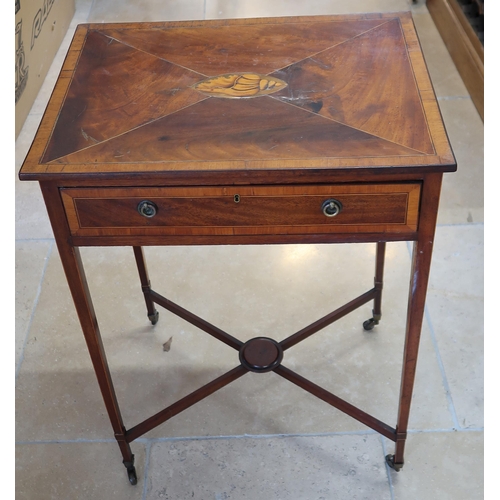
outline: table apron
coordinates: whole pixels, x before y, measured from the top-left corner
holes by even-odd
[[[262,235],[240,236],[235,235],[227,236],[140,236],[88,237],[71,237],[67,240],[71,246],[78,247],[133,246],[201,246],[224,245],[268,245],[291,244],[327,244],[360,243],[392,242],[401,241],[415,241],[418,237],[418,231],[408,233],[395,233],[391,234],[377,233],[360,234],[350,233],[316,235],[312,234],[304,235]]]
[[[314,243],[356,242],[414,240],[417,232],[421,189],[421,182],[394,183],[362,183],[322,185],[270,186],[156,187],[100,187],[58,188],[73,243],[78,246],[109,245],[158,245]]]

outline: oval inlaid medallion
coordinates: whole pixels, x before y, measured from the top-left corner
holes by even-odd
[[[231,73],[209,78],[193,85],[192,88],[209,96],[224,98],[242,98],[257,97],[273,93],[283,89],[287,86],[287,83],[277,78],[255,73]]]

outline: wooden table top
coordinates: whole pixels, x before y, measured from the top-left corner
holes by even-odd
[[[42,180],[96,176],[121,179],[132,173],[153,176],[192,172],[332,170],[340,172],[354,169],[379,173],[398,172],[442,172],[457,169],[409,12],[379,14],[324,16],[157,23],[96,24],[79,25],[31,149],[20,172],[20,178]]]

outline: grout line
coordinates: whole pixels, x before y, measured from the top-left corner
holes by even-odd
[[[437,97],[438,102],[439,101],[444,100],[471,100],[471,98],[468,94],[467,96],[445,96]]]
[[[22,365],[24,360],[25,347],[26,347],[28,339],[34,316],[38,303],[41,294],[41,290],[47,268],[54,246],[54,242],[52,240],[45,258],[45,262],[42,271],[41,277],[39,281],[35,298],[32,308],[29,321],[26,329],[25,336],[22,348],[20,357],[16,367],[15,376],[16,382]]]
[[[146,500],[147,490],[147,482],[149,471],[149,467],[151,451],[152,443],[148,442],[146,446],[146,454],[144,467],[143,478],[143,485],[142,500]]]
[[[48,238],[17,238],[16,237],[15,242],[53,242],[55,241],[54,238],[46,237]]]
[[[442,382],[445,392],[448,404],[448,409],[451,415],[453,423],[457,431],[463,429],[459,424],[450,389],[446,375],[443,362],[439,351],[435,334],[429,311],[427,306],[424,307],[424,319],[426,320],[429,327],[431,341],[433,345],[436,358],[442,378]],[[407,246],[411,259],[412,249],[410,242],[407,242]]]
[[[424,310],[424,314],[428,324],[430,332],[431,340],[434,347],[435,353],[442,378],[442,382],[445,389],[447,401],[448,401],[448,408],[451,414],[454,424],[456,428],[462,430],[462,428],[459,423],[449,385],[444,366],[439,350],[435,333],[434,329],[427,306],[426,306]]]
[[[379,434],[375,431],[369,430],[361,430],[359,431],[329,432],[323,433],[301,433],[279,434],[261,434],[254,435],[250,434],[236,435],[204,436],[193,436],[146,438],[140,438],[135,441],[142,442],[168,442],[187,441],[191,440],[195,441],[214,440],[227,440],[250,439],[282,439],[300,437],[327,437],[353,435],[362,435],[360,436]]]
[[[203,13],[203,19],[206,20],[206,8],[207,0],[204,0]]]
[[[147,445],[151,445],[157,443],[162,443],[186,441],[217,441],[247,439],[285,439],[301,437],[308,438],[345,436],[356,435],[360,436],[375,435],[383,436],[374,431],[366,430],[368,431],[353,431],[322,433],[273,434],[261,435],[233,435],[211,436],[197,436],[175,437],[153,438],[139,438],[133,441],[135,443],[142,443]],[[16,441],[15,445],[52,444],[69,444],[92,443],[116,443],[116,440],[112,438],[90,439],[80,438],[76,439],[33,440],[23,441]],[[445,429],[420,429],[408,430],[408,434],[443,433],[455,433],[484,432],[484,428],[449,428]]]
[[[410,262],[411,262],[413,249],[413,241],[406,241],[406,246],[409,253],[410,258]]]
[[[78,444],[82,443],[86,444],[97,443],[116,443],[115,439],[110,438],[108,439],[64,439],[46,440],[42,440],[30,441],[32,440],[24,441],[16,441],[15,444],[18,445],[48,444]]]
[[[472,222],[470,223],[449,223],[437,224],[436,228],[437,227],[460,227],[479,226],[484,226],[484,222]]]
[[[453,427],[454,428],[448,428],[426,429],[420,429],[408,430],[408,434],[413,434],[434,433],[446,433],[469,432],[484,432],[484,427],[467,427],[469,428],[461,427],[457,428]]]
[[[382,435],[380,435],[380,439],[382,447],[384,464],[386,469],[386,472],[388,480],[391,497],[391,500],[395,500],[394,490],[393,485],[391,470],[385,459],[388,453],[385,444],[384,439]]]

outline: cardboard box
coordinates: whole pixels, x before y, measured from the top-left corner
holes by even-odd
[[[27,117],[62,41],[66,34],[75,11],[75,5],[74,0],[15,0],[15,52],[15,76],[16,80],[15,95],[15,133],[17,137]]]

